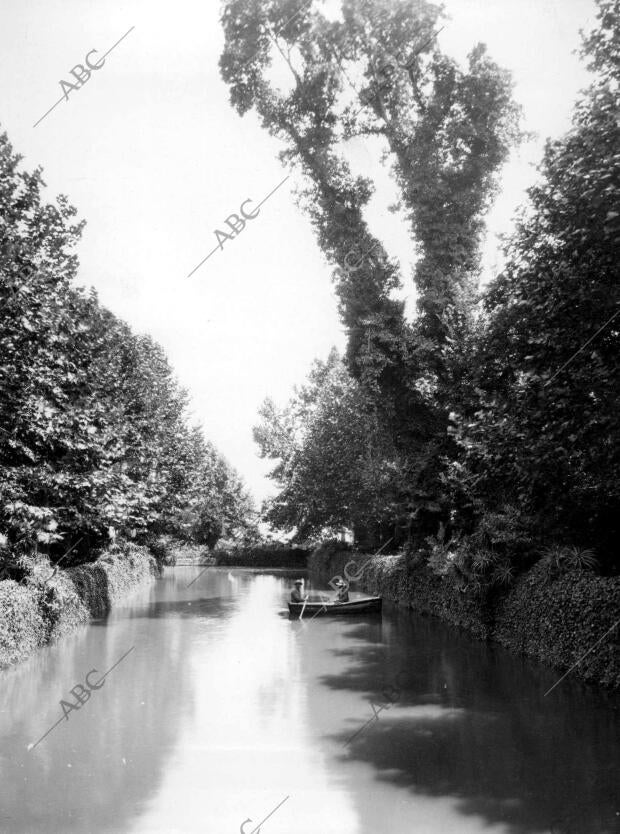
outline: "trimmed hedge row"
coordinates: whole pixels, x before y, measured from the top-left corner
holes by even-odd
[[[258,547],[235,548],[231,550],[214,550],[215,565],[241,567],[268,567],[306,569],[310,554],[309,550],[296,547],[266,546]]]
[[[603,577],[583,572],[575,571],[549,582],[540,567],[536,567],[519,579],[514,588],[498,605],[494,639],[511,649],[527,654],[561,669],[568,669],[577,664],[574,673],[586,681],[600,684],[613,689],[620,689],[620,577]]]
[[[96,562],[67,570],[66,573],[91,617],[101,617],[107,614],[114,603],[119,601],[135,588],[153,577],[160,575],[161,570],[154,556],[145,548],[129,543],[125,543],[109,549],[100,556]]]
[[[564,671],[578,663],[573,673],[584,680],[620,690],[620,577],[607,578],[580,571],[573,571],[550,581],[540,564],[521,576],[510,590],[502,595],[495,593],[480,597],[459,586],[449,577],[438,577],[424,565],[410,568],[402,555],[370,557],[350,551],[340,551],[332,546],[320,546],[310,555],[309,568],[323,583],[343,573],[347,563],[355,562],[347,568],[350,576],[358,575],[365,564],[360,582],[351,587],[378,595],[392,602],[410,607],[421,613],[435,615],[456,626],[466,629],[476,638],[493,640],[516,652],[526,654]]]
[[[148,579],[159,574],[159,568],[154,558],[146,548],[124,543],[112,547],[106,551],[93,563],[59,571],[44,583],[37,575],[30,578],[24,586],[10,579],[0,582],[0,669],[25,659],[38,648],[69,633],[92,617],[106,616],[113,604]]]

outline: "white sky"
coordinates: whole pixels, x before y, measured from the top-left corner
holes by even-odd
[[[316,244],[308,221],[295,206],[292,191],[298,178],[294,174],[263,207],[259,216],[188,279],[187,275],[216,245],[214,230],[248,198],[261,201],[286,175],[277,160],[278,144],[262,130],[253,114],[240,119],[228,104],[228,90],[220,79],[217,64],[223,41],[219,20],[220,0],[125,0],[3,0],[0,9],[0,56],[1,125],[29,169],[41,164],[51,196],[65,192],[87,223],[79,253],[82,283],[96,287],[102,302],[139,331],[151,333],[164,347],[182,384],[190,390],[194,418],[243,476],[258,499],[274,490],[263,476],[270,465],[258,459],[251,434],[258,407],[267,394],[284,402],[294,385],[302,381],[315,357],[325,358],[331,346],[345,347],[328,266]],[[544,139],[566,131],[575,95],[588,81],[574,51],[579,45],[579,30],[594,24],[594,0],[445,0],[451,20],[438,38],[443,48],[461,61],[479,39],[487,43],[492,57],[514,73],[517,99],[525,110],[525,128],[539,134],[505,166],[502,192],[489,218],[489,237],[485,254],[486,275],[499,260],[496,235],[511,229],[511,216],[534,178]],[[358,142],[351,155],[356,171],[376,174],[380,188],[367,217],[391,254],[401,259],[410,294],[411,242],[398,217],[385,211],[395,195],[371,145]],[[59,81],[94,48],[93,63],[133,25],[134,29],[108,57],[104,66],[33,129],[33,125],[62,94]]]

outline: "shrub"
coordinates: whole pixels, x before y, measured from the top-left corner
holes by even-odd
[[[501,587],[506,587],[512,584],[515,578],[515,568],[506,560],[502,560],[494,569],[491,575],[491,583]]]
[[[480,519],[477,529],[471,537],[473,543],[500,553],[514,560],[519,559],[531,549],[533,541],[532,530],[532,519],[522,513],[519,509],[512,505],[506,504],[499,510],[485,512]]]
[[[154,557],[157,563],[160,567],[167,566],[175,566],[177,559],[177,550],[173,545],[173,540],[170,536],[163,535],[151,538],[147,540],[147,547]]]
[[[426,541],[429,547],[428,566],[435,575],[444,576],[449,573],[458,557],[459,537],[446,540],[446,527],[440,522],[438,533],[434,536],[430,536],[426,537]]]
[[[4,667],[23,659],[44,643],[48,632],[43,614],[39,608],[37,594],[33,589],[21,586],[12,580],[0,581],[0,667]]]
[[[571,570],[578,571],[595,571],[600,566],[593,550],[589,549],[581,549],[575,546],[554,545],[540,550],[541,556],[541,569],[546,580],[549,581]]]

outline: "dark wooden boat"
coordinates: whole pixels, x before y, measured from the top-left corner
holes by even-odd
[[[317,601],[307,601],[304,608],[304,603],[288,602],[289,612],[292,618],[298,618],[303,614],[304,618],[309,617],[331,615],[350,615],[376,613],[381,613],[382,601],[381,597],[367,597],[369,598],[358,599],[340,603],[327,601],[323,602]]]

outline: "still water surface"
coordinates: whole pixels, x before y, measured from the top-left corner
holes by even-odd
[[[316,619],[309,623],[291,622],[283,612],[291,576],[281,572],[209,569],[188,588],[198,568],[176,568],[109,615],[0,676],[0,831],[15,833],[227,834],[249,834],[273,811],[260,830],[264,834],[542,834],[615,834],[620,831],[620,712],[618,700],[590,691],[569,678],[543,699],[558,676],[551,670],[474,641],[439,622],[402,611],[387,611],[381,619]],[[63,716],[60,699],[75,702],[69,691],[94,668],[93,683],[131,649],[98,690],[33,749],[27,749]]]

